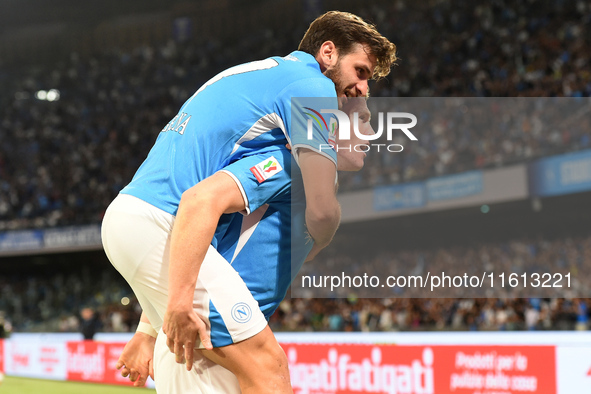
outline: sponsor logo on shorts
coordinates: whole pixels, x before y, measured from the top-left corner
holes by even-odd
[[[251,319],[252,315],[252,311],[250,307],[245,303],[241,302],[234,305],[231,313],[234,320],[239,323],[245,323],[249,321]]]
[[[283,170],[283,169],[276,159],[272,156],[257,164],[249,169],[255,176],[258,182],[261,183]]]

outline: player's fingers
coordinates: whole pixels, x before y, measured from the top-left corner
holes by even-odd
[[[174,340],[172,338],[168,337],[166,342],[167,346],[168,347],[170,352],[173,353],[175,352],[174,348],[175,344]]]
[[[153,360],[150,360],[148,365],[149,367],[149,375],[154,381],[154,373]]]
[[[212,350],[213,348],[210,337],[204,324],[203,326],[199,327],[198,332],[199,337],[204,347],[208,350]]]
[[[174,347],[175,360],[176,362],[181,364],[184,363],[184,350],[182,344],[178,343],[180,342],[175,342]]]
[[[138,379],[139,375],[139,374],[136,370],[132,369],[130,373],[129,379],[133,382],[134,382]]]
[[[122,359],[119,359],[116,364],[115,366],[117,370],[121,369],[124,365],[124,361],[123,363]]]
[[[147,376],[140,375],[138,378],[138,379],[134,384],[135,387],[142,387],[146,384],[147,378]]]
[[[184,348],[185,352],[186,367],[187,371],[190,371],[192,367],[193,363],[193,343],[187,341]]]
[[[122,377],[126,377],[130,374],[130,370],[126,367],[124,367],[121,371],[121,375]]]

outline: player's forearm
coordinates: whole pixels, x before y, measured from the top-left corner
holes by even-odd
[[[171,245],[169,269],[169,291],[168,308],[191,310],[195,286],[197,281],[199,270],[212,240],[221,215],[225,213],[237,212],[245,209],[245,202],[237,185],[230,176],[222,172],[218,172],[184,192],[182,196],[171,236]]]
[[[335,188],[336,170],[335,164],[327,158],[315,152],[308,149],[301,149],[299,156],[299,163],[301,170],[305,193],[306,205],[306,211],[305,215],[307,228],[310,235],[316,244],[321,248],[329,244],[333,237],[340,222],[340,206],[336,198]]]
[[[192,302],[199,271],[212,239],[221,214],[217,212],[212,196],[204,195],[191,189],[183,194],[171,236],[171,244],[169,274],[169,295],[168,306],[174,308],[192,308]]]
[[[306,221],[307,229],[315,243],[315,247],[321,249],[327,246],[332,240],[340,222],[341,214],[340,205],[334,196],[325,196],[324,201],[317,201],[313,206],[306,208]]]

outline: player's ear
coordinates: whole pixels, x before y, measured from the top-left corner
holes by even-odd
[[[323,71],[334,66],[337,62],[338,58],[338,51],[335,45],[332,41],[325,41],[320,47],[316,59],[319,63],[321,67],[321,71]]]

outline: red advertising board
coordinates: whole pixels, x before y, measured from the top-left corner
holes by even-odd
[[[433,394],[435,389],[434,372],[434,353],[432,347],[383,345],[323,344],[283,344],[282,345],[287,354],[294,393],[298,394],[359,393],[410,393]]]
[[[462,394],[508,394],[531,393],[556,394],[555,355],[554,346],[408,346],[353,344],[298,344],[282,343],[288,357],[293,388],[296,394],[370,393],[413,394],[455,393]]]
[[[584,392],[591,378],[591,363],[587,357],[588,349],[562,347],[559,352],[554,345],[426,345],[298,343],[281,342],[287,354],[294,393],[299,394],[375,393],[390,394],[522,394],[526,393],[549,394],[578,394]],[[63,380],[84,381],[126,385],[133,385],[128,379],[121,377],[115,366],[125,343],[84,341],[55,343],[47,341],[0,340],[0,370],[12,375]],[[557,382],[558,370],[562,378]]]
[[[106,343],[90,341],[81,341],[79,342],[67,342],[67,349],[68,353],[67,362],[67,380],[97,382],[114,384],[133,385],[128,379],[121,376],[119,371],[115,369],[115,365],[125,345],[120,343]]]
[[[67,342],[67,380],[102,382],[105,374],[105,350],[106,344],[92,341],[82,341],[78,342]]]
[[[436,351],[437,365],[436,379],[441,379],[443,392],[462,394],[501,394],[534,393],[552,394],[556,393],[556,359],[554,346],[438,346]]]

